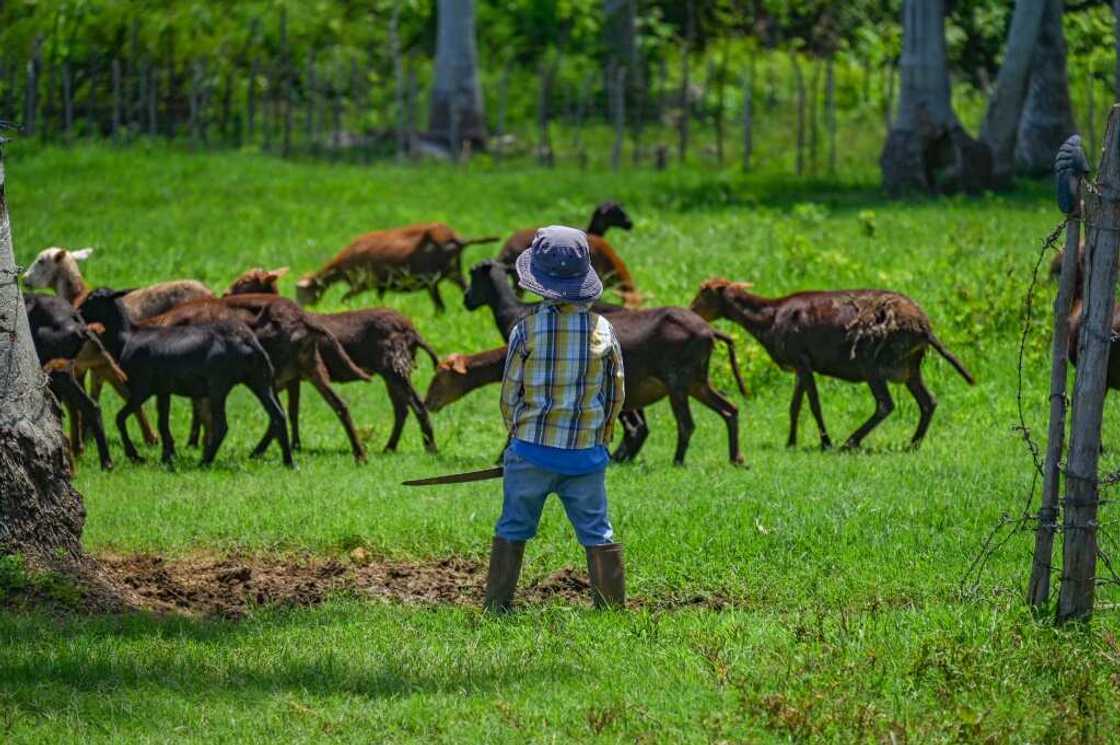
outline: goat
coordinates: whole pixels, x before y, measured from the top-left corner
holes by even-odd
[[[437,450],[428,411],[410,380],[417,349],[424,349],[435,366],[439,361],[434,351],[406,316],[388,308],[378,308],[327,314],[307,313],[312,319],[334,333],[350,358],[369,375],[381,375],[385,382],[394,412],[394,425],[385,449],[388,453],[396,450],[410,408],[418,420],[426,448],[430,453]],[[274,270],[250,269],[231,284],[229,294],[260,292],[277,294],[276,282],[287,269]],[[357,379],[341,361],[331,345],[322,343],[320,349],[332,381],[342,383]],[[293,447],[299,442],[299,382],[295,381],[288,386],[289,414]]]
[[[645,310],[632,310],[596,303],[591,309],[607,316],[614,327],[623,352],[627,394],[622,423],[631,439],[614,454],[617,460],[632,460],[648,435],[642,408],[668,395],[678,427],[678,442],[674,463],[682,465],[694,426],[688,404],[690,395],[719,414],[728,426],[730,457],[733,463],[742,463],[738,442],[738,409],[711,387],[708,378],[708,365],[714,341],[727,344],[733,372],[740,390],[745,397],[746,390],[740,376],[732,338],[712,328],[706,321],[687,309],[668,307]],[[469,311],[488,304],[493,312],[499,331],[506,341],[515,324],[534,310],[535,304],[518,301],[506,279],[504,266],[494,261],[484,261],[472,268],[470,286],[464,300]]]
[[[95,249],[89,247],[76,251],[70,251],[57,247],[51,247],[40,252],[24,274],[25,285],[30,288],[50,288],[75,307],[79,307],[90,292],[77,264],[88,259]],[[123,298],[123,303],[132,320],[138,322],[167,311],[176,305],[196,299],[214,297],[213,293],[201,283],[194,280],[175,280],[129,291]],[[158,441],[142,409],[135,413],[145,442],[150,445]],[[95,371],[91,385],[91,396],[94,401],[99,401],[103,378]],[[114,383],[114,387],[122,398],[127,398],[127,394],[119,384]]]
[[[335,413],[347,434],[355,461],[365,462],[365,450],[358,437],[347,405],[330,387],[329,373],[320,354],[320,346],[333,350],[333,359],[339,370],[346,370],[352,379],[369,380],[369,376],[355,365],[332,332],[312,318],[293,301],[272,294],[241,294],[210,300],[197,301],[179,306],[164,314],[148,320],[144,325],[157,327],[186,326],[234,319],[247,323],[268,354],[274,369],[274,384],[278,388],[298,385],[301,379],[309,380]],[[192,421],[191,444],[197,440],[199,416]],[[260,453],[267,448],[271,437],[270,432],[258,447]]]
[[[127,379],[96,334],[104,329],[96,325],[88,325],[70,303],[59,297],[36,294],[24,294],[24,301],[32,337],[40,363],[47,372],[50,390],[67,407],[70,429],[71,452],[75,456],[81,452],[80,428],[83,420],[92,428],[102,470],[111,470],[113,466],[106,439],[100,409],[77,382],[76,375],[88,369],[102,368],[112,380],[122,383]]]
[[[100,288],[89,294],[82,306],[82,317],[105,326],[104,343],[128,376],[129,399],[117,415],[116,421],[126,455],[133,461],[142,461],[127,432],[127,417],[153,395],[157,397],[158,426],[162,441],[162,461],[169,464],[174,456],[174,443],[170,429],[170,396],[175,395],[208,400],[213,424],[200,463],[210,465],[228,431],[225,406],[229,392],[239,383],[249,387],[271,420],[264,444],[273,436],[279,439],[285,466],[294,467],[283,413],[272,390],[273,367],[265,350],[249,328],[239,321],[227,321],[176,328],[136,326],[120,299],[125,293]],[[259,446],[254,455],[260,455],[264,450]]]
[[[616,227],[629,231],[633,224],[621,205],[615,202],[603,202],[595,208],[586,231],[593,265],[606,287],[617,287],[626,307],[637,307],[642,302],[631,274],[625,264],[604,236],[609,228]],[[518,256],[530,247],[538,228],[527,228],[515,232],[505,243],[496,258],[511,270]],[[516,287],[518,297],[522,294],[521,287]]]
[[[501,382],[507,353],[506,346],[471,355],[452,354],[440,361],[426,393],[424,402],[429,412],[435,413],[475,390],[484,386]],[[623,442],[612,456],[615,460],[630,459],[636,456],[648,434],[644,413],[633,410],[625,410],[620,413],[619,420],[623,430]]]
[[[505,265],[495,260],[483,260],[471,268],[469,273],[470,281],[464,296],[464,305],[467,310],[473,311],[485,305],[491,309],[496,324],[503,339],[507,339],[515,324],[534,310],[537,304],[521,301],[516,295],[510,285],[509,272]],[[592,304],[592,311],[607,315],[624,309],[620,306],[599,302]]]
[[[824,450],[831,447],[814,380],[814,372],[850,382],[867,382],[876,401],[876,412],[845,441],[844,449],[858,448],[865,437],[891,413],[894,405],[886,382],[904,382],[921,411],[918,427],[911,440],[911,447],[918,447],[926,432],[938,403],[922,381],[921,364],[927,348],[932,346],[972,386],[973,376],[933,333],[928,317],[913,300],[901,294],[883,290],[861,290],[802,292],[773,300],[748,293],[749,285],[715,277],[704,282],[690,307],[709,322],[724,317],[741,325],[762,344],[774,362],[784,370],[796,372],[796,383],[790,409],[790,427],[787,446],[796,446],[798,421],[803,395],[807,393]]]
[[[302,306],[315,305],[331,284],[342,281],[349,285],[344,301],[373,288],[381,299],[388,290],[408,292],[426,288],[438,312],[446,310],[437,285],[446,278],[465,290],[461,264],[462,251],[466,246],[497,241],[497,236],[465,240],[444,223],[427,223],[368,233],[357,237],[334,258],[318,271],[304,276],[297,282],[297,299]]]

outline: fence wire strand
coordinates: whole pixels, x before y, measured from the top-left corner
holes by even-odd
[[[1042,241],[1033,267],[1023,303],[1024,313],[1017,362],[1016,400],[1018,423],[1014,428],[1021,438],[1033,465],[1031,483],[1026,492],[1021,514],[1017,515],[1005,511],[989,531],[962,577],[960,587],[962,595],[974,595],[980,587],[982,577],[991,560],[1018,534],[1035,531],[1041,519],[1040,510],[1033,508],[1039,483],[1045,474],[1040,445],[1035,439],[1027,420],[1024,391],[1027,351],[1034,327],[1035,296],[1039,286],[1039,273],[1048,253],[1054,250],[1066,227],[1081,218],[1070,216],[1061,221]],[[1098,539],[1097,555],[1105,576],[1097,576],[1097,586],[1120,586],[1120,576],[1107,548],[1118,544],[1108,526],[1120,521],[1098,521],[1090,527],[1096,528]],[[1096,483],[1098,491],[1096,503],[1099,507],[1109,504],[1112,500],[1100,498],[1099,490],[1120,484],[1120,468],[1101,476],[1088,476],[1070,473],[1065,462],[1059,462],[1058,469],[1064,478],[1074,477]],[[1056,520],[1048,526],[1062,536],[1068,529],[1083,530],[1091,526],[1086,525],[1068,526],[1061,520]],[[1046,566],[1052,576],[1061,579],[1061,570],[1051,559]],[[1064,510],[1070,504],[1063,496],[1058,501]],[[1110,343],[1118,341],[1115,331],[1108,339]],[[1099,226],[1086,225],[1086,228],[1100,229]],[[1091,191],[1092,185],[1084,184]]]

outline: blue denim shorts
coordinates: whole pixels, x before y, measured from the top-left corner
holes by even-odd
[[[494,531],[499,537],[512,541],[528,540],[536,535],[542,511],[547,497],[554,492],[559,496],[580,544],[585,547],[613,543],[613,529],[608,518],[605,484],[605,469],[578,476],[568,476],[539,468],[507,448],[504,457],[504,497],[502,514]]]

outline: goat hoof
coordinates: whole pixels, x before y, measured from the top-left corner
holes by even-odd
[[[101,462],[100,466],[102,471],[108,472],[113,470],[114,466],[113,462],[110,460],[106,460]]]
[[[857,441],[847,440],[841,448],[841,452],[852,452],[858,450],[860,447],[860,443]]]
[[[748,469],[750,467],[742,456],[740,455],[731,459],[731,465],[739,468]]]
[[[439,450],[435,443],[425,443],[425,451],[429,454],[438,454]]]
[[[354,459],[356,464],[361,465],[366,464],[368,461],[366,454],[362,453],[363,454],[355,454]]]

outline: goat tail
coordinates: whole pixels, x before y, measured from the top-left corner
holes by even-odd
[[[970,385],[975,385],[975,380],[971,373],[966,369],[961,361],[953,355],[937,337],[932,332],[928,334],[928,340],[930,344],[964,379]]]
[[[727,345],[731,369],[737,384],[739,390],[744,397],[748,396],[747,390],[741,375],[737,359],[733,338],[729,335],[717,330],[713,329],[714,337]]]
[[[320,351],[324,348],[322,343],[326,342],[325,347],[333,353],[339,363],[348,368],[357,379],[367,382],[372,380],[371,376],[354,362],[334,333],[324,326],[310,318],[306,318],[307,326],[320,336]]]
[[[460,247],[463,248],[473,245],[492,243],[496,242],[500,240],[500,236],[489,236],[477,238],[459,240],[458,242]]]
[[[439,362],[439,358],[433,347],[417,333],[416,333],[414,337],[417,346],[424,351],[430,358],[434,368],[438,368]]]

